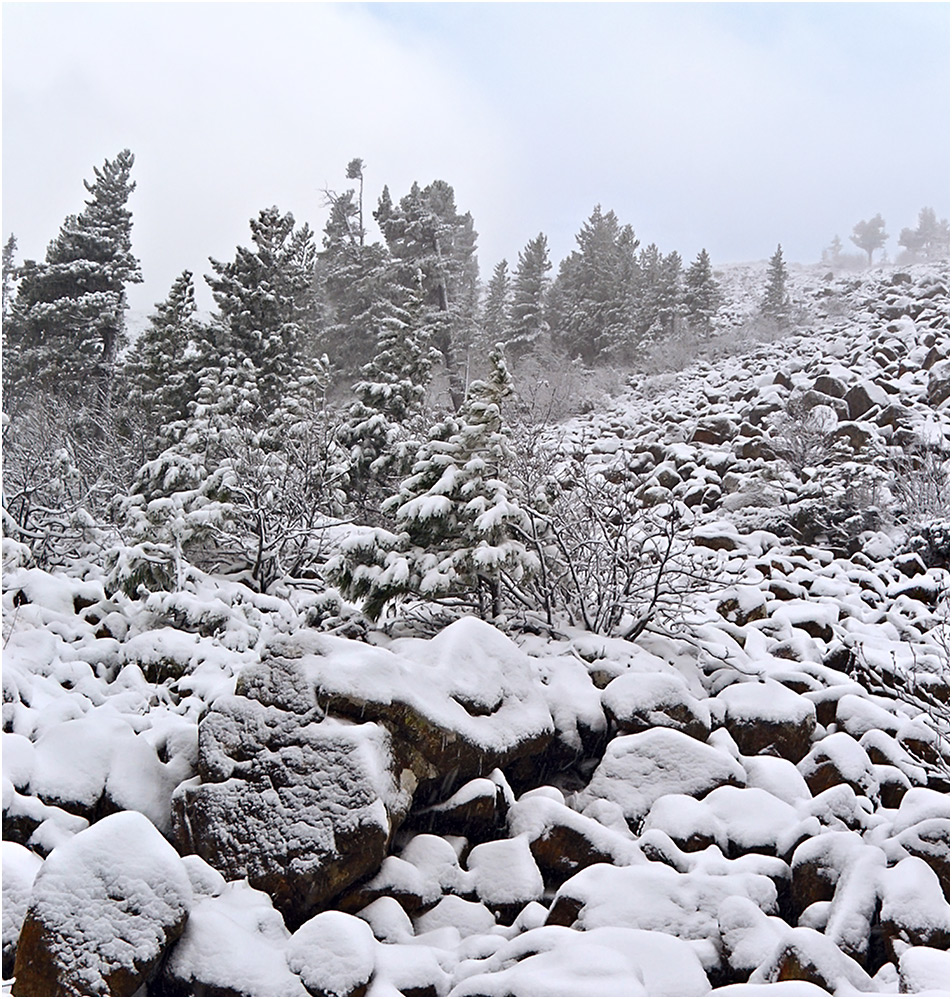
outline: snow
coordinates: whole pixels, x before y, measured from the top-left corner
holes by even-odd
[[[170,954],[163,974],[189,989],[228,990],[255,996],[309,996],[301,981],[289,968],[284,949],[290,936],[280,916],[274,909],[268,896],[249,887],[246,882],[230,882],[218,896],[199,898],[192,908],[184,933]]]
[[[373,934],[367,923],[357,917],[342,912],[328,911],[319,914],[306,922],[292,934],[286,945],[287,962],[291,971],[299,977],[310,994],[349,995],[369,982],[374,972],[376,946]]]
[[[144,816],[135,812],[121,812],[106,817],[53,851],[36,874],[28,916],[44,926],[50,955],[88,995],[103,994],[108,989],[104,976],[111,968],[155,963],[163,952],[170,929],[183,922],[192,904],[192,888],[179,856]]]
[[[904,994],[931,995],[941,996],[948,994],[950,975],[950,957],[948,953],[926,947],[910,947],[900,956],[898,968],[900,983],[900,991]]]
[[[42,863],[42,858],[17,843],[4,841],[2,847],[2,944],[5,967],[15,945],[27,910],[35,877]]]
[[[815,710],[808,700],[773,680],[768,679],[763,683],[735,683],[721,691],[716,697],[726,704],[728,716],[740,722],[766,722],[774,724],[789,723],[796,725],[804,724],[815,717]]]
[[[520,835],[512,838],[487,842],[473,847],[467,859],[467,867],[473,875],[474,890],[481,901],[490,908],[541,899],[544,889],[543,880],[530,851],[527,837]]]
[[[666,794],[679,793],[700,795],[726,782],[745,784],[746,776],[740,764],[725,753],[699,742],[680,732],[664,729],[653,729],[642,733],[618,737],[609,744],[587,787],[577,795],[577,804],[581,809],[596,799],[604,798],[619,804],[629,822],[637,822],[645,816],[656,799]]]

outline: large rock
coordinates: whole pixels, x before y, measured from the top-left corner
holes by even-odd
[[[37,873],[17,949],[13,994],[23,996],[131,996],[150,978],[167,947],[182,934],[192,902],[192,887],[182,861],[153,825],[138,812],[122,812],[107,817],[54,850]]]
[[[700,797],[720,786],[729,784],[741,786],[747,781],[743,767],[728,754],[677,731],[658,728],[640,733],[616,738],[610,743],[588,786],[577,794],[577,807],[585,808],[601,798],[618,804],[629,824],[636,824],[647,814],[655,800],[664,795],[680,793]]]
[[[464,618],[432,640],[401,640],[390,650],[309,632],[277,640],[261,663],[241,672],[234,695],[219,697],[199,728],[199,777],[180,786],[173,801],[174,836],[182,852],[195,852],[230,879],[247,878],[252,886],[268,893],[293,929],[379,867],[412,802],[442,797],[467,780],[481,777],[523,756],[541,753],[551,740],[554,726],[531,660],[501,633],[480,621]]]
[[[869,381],[863,381],[857,383],[850,388],[845,397],[846,402],[849,409],[849,419],[858,420],[874,406],[885,407],[889,405],[889,398],[883,389],[873,382]]]
[[[711,718],[707,707],[691,694],[683,680],[676,676],[662,673],[650,674],[626,673],[611,681],[602,693],[602,702],[609,718],[613,720],[619,731],[625,734],[637,733],[653,727],[662,727],[675,729],[702,741],[710,734]]]
[[[467,780],[486,775],[517,760],[542,754],[553,739],[554,724],[542,690],[542,681],[531,659],[497,629],[475,618],[463,618],[446,628],[432,640],[406,639],[392,642],[392,651],[370,648],[328,636],[318,636],[301,661],[316,689],[318,702],[332,715],[359,721],[377,721],[391,731],[399,764],[416,782],[418,804],[431,797],[441,798]]]
[[[720,692],[717,699],[725,704],[725,726],[743,754],[752,756],[767,753],[795,762],[799,761],[808,751],[816,724],[816,711],[811,701],[769,678],[765,683],[745,682],[733,684]]]
[[[200,726],[200,778],[181,784],[173,800],[173,824],[176,844],[182,853],[195,853],[230,880],[246,878],[252,886],[270,895],[291,926],[298,926],[321,906],[378,867],[384,858],[393,832],[409,809],[410,793],[400,788],[388,731],[372,723],[356,725],[329,718],[320,719],[315,711],[299,714],[240,696],[220,697]]]
[[[42,862],[41,858],[18,843],[4,841],[2,847],[2,973],[4,978],[12,978],[18,938],[29,903],[33,882]]]

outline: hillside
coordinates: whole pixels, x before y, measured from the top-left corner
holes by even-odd
[[[613,632],[534,609],[491,623],[464,616],[435,632],[405,623],[376,630],[316,581],[256,592],[241,582],[189,568],[177,592],[127,595],[92,558],[60,573],[32,567],[26,547],[3,539],[3,973],[15,995],[717,996],[946,994],[949,970],[949,285],[947,264],[835,277],[808,270],[794,275],[801,322],[792,332],[739,341],[735,330],[763,283],[763,268],[736,268],[721,275],[740,311],[699,360],[665,373],[637,376],[609,406],[530,431],[531,449],[562,482],[585,485],[606,541],[575,567],[606,602],[626,608]],[[622,539],[649,554],[637,579],[609,574],[626,560],[607,549]],[[631,518],[642,533],[610,533]]]

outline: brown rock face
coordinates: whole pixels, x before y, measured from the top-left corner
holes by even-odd
[[[182,934],[192,902],[191,886],[183,865],[171,847],[145,817],[137,813],[125,812],[109,816],[52,852],[37,876],[17,947],[14,996],[131,996],[137,992],[153,973],[167,948]]]

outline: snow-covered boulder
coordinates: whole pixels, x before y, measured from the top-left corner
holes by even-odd
[[[477,845],[471,850],[466,864],[473,877],[473,886],[478,899],[492,910],[496,911],[505,922],[511,922],[515,916],[528,902],[541,900],[544,890],[543,879],[530,850],[527,836],[517,836],[513,838],[492,841]]]
[[[878,786],[871,761],[862,746],[846,732],[836,732],[816,743],[806,757],[800,761],[798,768],[815,796],[836,785],[848,785],[856,794],[872,798],[878,793]]]
[[[251,886],[268,893],[291,926],[299,926],[325,902],[375,870],[383,860],[393,832],[406,814],[411,796],[400,788],[388,731],[373,723],[356,724],[321,717],[315,706],[303,714],[238,695],[220,697],[200,726],[200,777],[181,784],[173,800],[173,826],[176,845],[182,853],[196,853],[229,880],[247,878]]]
[[[883,939],[891,956],[898,959],[907,946],[925,946],[948,950],[950,941],[949,922],[949,908],[935,874],[922,859],[909,857],[889,869],[881,872],[881,919]]]
[[[184,933],[172,949],[162,967],[159,995],[306,996],[310,994],[289,966],[287,947],[291,936],[267,895],[250,887],[245,881],[228,883],[218,896],[200,898],[195,902]]]
[[[35,876],[43,860],[20,844],[4,841],[2,847],[2,946],[3,978],[10,978],[13,973],[17,942],[29,902]]]
[[[555,728],[542,688],[542,681],[530,657],[497,629],[475,618],[462,618],[431,639],[400,639],[388,651],[327,636],[312,638],[300,661],[317,693],[318,702],[332,715],[353,720],[378,722],[392,732],[394,748],[401,768],[421,786],[418,799],[438,790],[445,793],[448,777],[451,787],[523,758],[540,755],[551,742]]]
[[[87,996],[132,995],[151,977],[164,953],[183,931],[193,900],[191,883],[180,858],[153,825],[138,812],[123,812],[108,816],[53,851],[37,872],[17,948],[13,994],[25,996],[79,995]]]
[[[843,953],[829,937],[807,927],[798,927],[788,931],[776,945],[772,953],[751,975],[749,982],[754,985],[795,980],[809,982],[833,994],[878,993],[877,986],[860,965]]]
[[[796,763],[807,753],[816,725],[816,711],[811,701],[769,678],[764,683],[746,682],[735,683],[720,692],[716,698],[725,705],[725,725],[743,754],[752,756],[763,753],[779,756]]]
[[[619,805],[629,823],[637,823],[646,815],[656,799],[664,795],[681,793],[701,797],[717,787],[727,784],[742,786],[747,779],[742,766],[727,753],[674,730],[656,728],[637,734],[618,737],[610,742],[588,786],[577,794],[577,806],[582,809],[599,799],[606,799]]]
[[[609,717],[623,734],[633,734],[654,727],[666,727],[681,731],[703,742],[710,733],[711,725],[710,713],[705,705],[690,693],[685,682],[676,676],[662,673],[627,673],[613,679],[602,693],[602,702]]]
[[[361,994],[373,977],[377,944],[367,923],[355,916],[336,911],[327,911],[317,915],[300,926],[286,943],[287,965],[300,980],[311,995],[334,995],[341,996]]]
[[[948,992],[950,973],[950,957],[947,951],[941,951],[926,947],[910,947],[901,956],[898,963],[899,979],[899,990],[901,994],[919,994],[923,993],[941,996]]]

